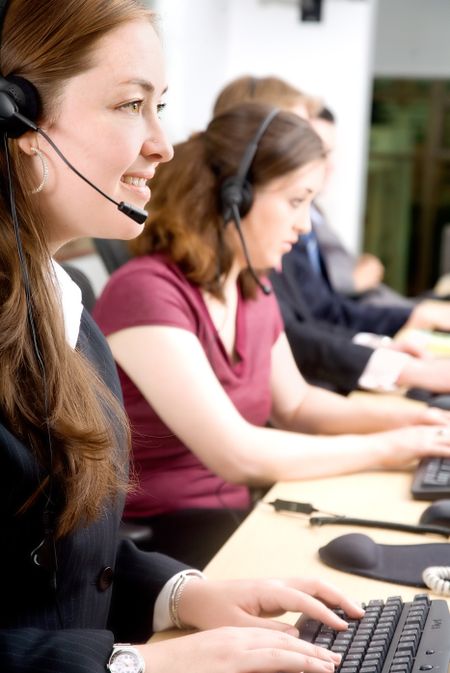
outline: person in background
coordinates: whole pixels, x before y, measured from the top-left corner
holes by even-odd
[[[329,224],[323,212],[315,202],[311,209],[312,228],[317,239],[321,255],[326,265],[329,281],[335,291],[367,303],[385,304],[412,307],[414,301],[398,293],[383,283],[384,267],[382,263],[376,256],[369,253],[363,253],[357,257],[348,251],[337,234]],[[334,170],[334,154],[336,143],[336,119],[334,113],[326,106],[321,108],[317,114],[310,117],[311,124],[321,138],[327,153],[327,174],[324,189]]]
[[[246,102],[260,102],[294,112],[304,119],[315,119],[323,109],[323,103],[321,99],[305,93],[279,77],[273,76],[258,77],[249,75],[244,75],[231,81],[222,88],[215,99],[212,112],[215,117],[231,107]]]
[[[284,256],[282,266],[270,275],[283,317],[287,337],[298,367],[309,382],[345,394],[357,388],[374,391],[390,391],[400,388],[421,388],[432,392],[445,393],[450,390],[449,364],[438,360],[421,358],[423,351],[414,344],[392,341],[390,336],[403,326],[412,313],[413,305],[409,303],[396,307],[365,306],[332,292],[328,282],[323,279],[327,274],[322,258],[318,254],[315,235],[310,233],[299,242],[289,254]],[[214,115],[220,114],[241,102],[258,102],[272,104],[307,117],[312,123],[323,108],[322,102],[308,96],[280,78],[244,76],[230,82],[219,92],[214,105]],[[333,139],[328,127],[328,135],[320,125],[317,129],[324,145],[327,163],[325,177],[329,176],[331,168]],[[311,221],[319,212],[313,201],[311,208]],[[426,303],[421,310],[430,306],[434,312],[437,306]],[[314,312],[318,304],[320,311]]]
[[[136,257],[113,273],[96,305],[94,315],[109,342],[118,367],[133,434],[133,454],[140,488],[128,498],[125,511],[126,519],[151,524],[154,548],[169,552],[186,561],[195,555],[199,564],[206,562],[251,507],[250,487],[266,486],[278,480],[307,479],[381,467],[408,467],[416,458],[433,453],[450,454],[450,438],[439,430],[448,424],[449,414],[437,410],[407,409],[387,411],[310,386],[304,381],[293,360],[274,295],[251,269],[277,268],[301,234],[309,230],[309,206],[322,184],[325,168],[323,144],[308,122],[296,114],[251,102],[233,108],[213,119],[204,131],[175,146],[174,160],[160,167],[152,183],[152,206],[143,234],[131,244]],[[235,183],[245,157],[247,181]],[[173,528],[186,531],[181,537],[166,533]]]
[[[340,604],[349,615],[361,616],[362,610],[338,590],[316,579],[214,582],[169,557],[141,552],[128,540],[119,538],[119,525],[128,484],[129,436],[115,365],[103,336],[81,304],[79,289],[51,258],[67,241],[90,235],[128,239],[140,234],[142,209],[150,197],[147,184],[159,163],[169,160],[173,152],[161,129],[159,117],[166,85],[160,44],[153,26],[154,16],[136,0],[13,0],[1,4],[2,35],[0,97],[2,136],[0,214],[2,233],[0,245],[0,337],[2,354],[0,448],[1,557],[0,670],[10,673],[117,673],[166,673],[239,673],[250,670],[331,673],[340,657],[299,640],[291,626],[263,617],[291,610],[307,612],[342,630],[347,625],[325,606]],[[187,625],[207,631],[165,642],[144,644],[154,630]],[[121,208],[117,208],[79,177],[85,175]]]

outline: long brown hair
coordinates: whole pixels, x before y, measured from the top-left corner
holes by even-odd
[[[125,416],[119,403],[81,353],[70,348],[66,341],[62,317],[50,271],[51,260],[46,241],[46,226],[30,192],[32,187],[24,158],[15,140],[9,140],[20,232],[29,279],[37,342],[45,370],[45,388],[28,323],[27,304],[7,196],[5,155],[0,152],[0,343],[2,374],[0,378],[0,405],[3,423],[34,453],[45,474],[51,474],[52,487],[62,500],[57,525],[57,535],[66,534],[78,525],[91,522],[101,514],[106,501],[112,500],[119,490],[125,490],[125,465],[118,467],[116,448],[119,441],[127,441],[129,435]],[[92,66],[92,53],[100,38],[127,22],[137,20],[151,20],[152,14],[135,0],[10,0],[2,33],[0,69],[3,75],[19,75],[31,81],[39,91],[42,104],[42,122],[57,118],[59,101],[66,81]],[[42,490],[46,491],[49,479],[45,477],[20,510],[26,510]],[[47,437],[47,428],[50,432],[52,452]]]
[[[211,121],[206,130],[175,146],[172,161],[159,167],[152,181],[152,196],[149,216],[143,233],[128,245],[135,256],[161,251],[178,265],[189,280],[222,299],[223,276],[231,269],[233,254],[223,235],[223,219],[220,196],[220,188],[224,181],[237,173],[245,148],[254,137],[257,130],[272,108],[258,103],[248,103],[234,107]],[[273,119],[259,143],[248,177],[252,185],[256,189],[313,161],[324,158],[323,144],[309,123],[292,113],[280,111]],[[254,296],[255,282],[244,271],[240,279],[245,296]]]

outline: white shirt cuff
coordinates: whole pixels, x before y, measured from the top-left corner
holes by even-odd
[[[358,381],[359,386],[364,389],[382,392],[393,392],[398,390],[396,383],[403,368],[411,357],[408,354],[385,348],[378,348],[370,357],[363,372]]]
[[[366,332],[361,332],[354,335],[351,341],[356,344],[376,349],[381,347],[385,347],[392,342],[392,338],[388,336],[384,335],[380,335],[372,333]]]
[[[193,569],[181,571],[169,579],[162,588],[156,600],[154,608],[153,625],[153,631],[156,632],[165,630],[170,628],[174,628],[170,615],[170,598],[172,590],[180,575],[186,575],[205,579],[205,575],[200,571]]]

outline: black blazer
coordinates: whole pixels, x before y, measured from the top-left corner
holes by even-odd
[[[333,290],[329,281],[325,261],[321,259],[322,275],[316,274],[312,268],[304,245],[300,240],[283,259],[283,273],[287,273],[299,286],[304,302],[313,318],[349,328],[355,332],[372,332],[377,334],[393,336],[405,323],[412,312],[413,306],[393,306],[365,305],[341,295]]]
[[[357,387],[359,379],[374,349],[353,344],[351,340],[358,331],[369,331],[382,334],[393,334],[406,322],[411,310],[395,307],[365,306],[342,297],[331,290],[325,278],[319,279],[312,269],[304,247],[301,243],[283,257],[282,272],[271,272],[270,278],[278,300],[285,325],[285,331],[298,367],[309,382],[347,394]]]
[[[43,521],[43,502],[38,502],[23,515],[17,514],[17,509],[34,489],[39,478],[40,469],[26,445],[21,442],[0,422],[0,514],[1,538],[0,569],[1,596],[0,605],[0,670],[11,673],[103,673],[114,641],[143,642],[151,635],[154,603],[159,592],[167,580],[185,566],[164,556],[140,551],[129,540],[118,540],[118,528],[122,511],[122,501],[110,507],[96,523],[58,541],[56,547],[58,570],[56,596],[52,581],[53,573],[34,564],[31,553],[44,538]],[[120,397],[120,389],[112,356],[100,331],[85,310],[77,347],[87,356],[116,395]]]
[[[285,330],[295,361],[303,376],[311,383],[347,394],[356,388],[360,377],[374,349],[353,344],[351,340],[354,332],[344,327],[333,325],[314,319],[310,312],[288,263],[281,274],[274,272],[269,276],[280,307],[284,322]]]

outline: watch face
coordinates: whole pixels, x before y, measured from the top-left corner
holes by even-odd
[[[123,650],[115,653],[113,656],[109,665],[109,669],[111,673],[142,673],[143,670],[139,656],[132,650]]]

